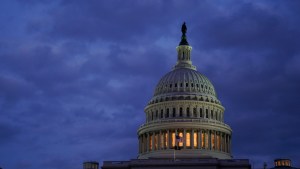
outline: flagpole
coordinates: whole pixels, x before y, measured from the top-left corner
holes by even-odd
[[[176,151],[174,146],[174,163],[175,161],[175,151]]]

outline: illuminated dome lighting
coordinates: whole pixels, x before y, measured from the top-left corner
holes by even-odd
[[[191,52],[192,48],[187,41],[186,34],[187,29],[184,22],[182,29],[182,37],[177,50],[177,62],[172,71],[163,76],[155,88],[154,95],[145,108],[146,122],[138,128],[139,148],[138,159],[159,158],[173,158],[176,152],[176,158],[205,158],[209,157],[223,159],[231,159],[231,137],[232,131],[230,127],[224,123],[224,108],[218,99],[214,87],[207,77],[200,73],[192,63],[191,58]]]

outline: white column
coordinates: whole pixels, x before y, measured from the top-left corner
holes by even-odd
[[[144,154],[147,150],[146,149],[147,143],[146,138],[146,134],[144,132],[143,137],[143,152]]]
[[[141,136],[139,136],[139,155],[141,152]]]
[[[227,134],[225,134],[225,146],[224,144],[225,148],[224,146],[225,150],[226,154],[228,150],[227,145],[227,141],[228,143],[227,138]]]
[[[146,152],[149,152],[150,148],[148,147],[150,147],[149,142],[149,137],[150,137],[149,133],[146,133],[147,138],[146,141]]]
[[[194,149],[194,129],[192,129],[191,132],[191,148]]]
[[[198,130],[198,135],[197,142],[198,140],[197,146],[199,150],[201,147],[201,141],[202,137],[201,136],[202,130]]]
[[[184,129],[183,134],[183,148],[186,149],[186,129]]]
[[[155,133],[153,131],[152,136],[152,151],[156,150],[155,149]]]
[[[163,143],[162,149],[165,149],[167,147],[165,145],[166,141],[165,137],[166,133],[165,135],[166,132],[165,131],[161,134],[163,134],[163,141],[162,139]]]
[[[171,136],[170,131],[170,130],[167,131],[168,137],[168,142],[167,149],[171,149],[171,145],[170,142],[171,144],[171,139],[170,134]]]
[[[211,150],[211,132],[212,131],[208,130],[208,149]]]
[[[229,148],[229,153],[231,153],[231,136],[229,136],[229,147],[228,150]]]
[[[162,133],[160,129],[158,137],[158,150],[162,149],[161,148],[161,135]]]
[[[214,146],[214,150],[217,150],[217,137],[216,132],[218,131],[214,131],[214,143],[215,141]]]
[[[220,150],[223,151],[223,132],[220,132]]]

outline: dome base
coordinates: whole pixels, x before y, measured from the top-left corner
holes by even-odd
[[[175,157],[176,159],[197,158],[211,158],[226,159],[230,159],[233,157],[228,153],[226,153],[218,151],[214,151],[202,149],[188,149],[184,150],[175,150]],[[158,150],[150,152],[139,154],[138,159],[160,158],[174,158],[174,149],[169,149],[165,150]]]

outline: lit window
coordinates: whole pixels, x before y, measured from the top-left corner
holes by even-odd
[[[217,150],[220,150],[220,137],[221,136],[217,135]]]
[[[149,149],[152,150],[152,135],[149,135]]]
[[[194,145],[192,146],[197,147],[197,142],[198,138],[197,140],[198,136],[197,138],[197,134],[198,133],[194,132]]]
[[[211,148],[214,149],[215,149],[215,138],[213,133],[211,133]]]
[[[170,117],[169,116],[169,108],[167,108],[167,111],[166,118]]]
[[[186,134],[186,146],[188,147],[192,146],[190,144],[190,133],[188,131]]]
[[[165,147],[168,147],[168,133],[165,133]]]
[[[201,147],[204,148],[205,148],[205,133],[201,133]]]
[[[172,147],[175,147],[175,132],[172,132]]]
[[[160,147],[163,148],[164,146],[164,141],[163,143],[164,135],[165,134],[161,134],[159,139],[160,139],[159,143],[160,141]]]
[[[182,117],[183,116],[182,109],[180,106],[180,112],[179,116]]]
[[[158,135],[156,134],[154,134],[154,149],[157,150],[158,148]]]
[[[206,131],[205,136],[205,148],[208,149],[208,143],[209,139],[208,141],[209,137],[208,139],[208,133]]]
[[[183,133],[181,131],[179,134],[179,137],[183,138]],[[179,146],[182,147],[183,146],[183,142],[179,142]]]

